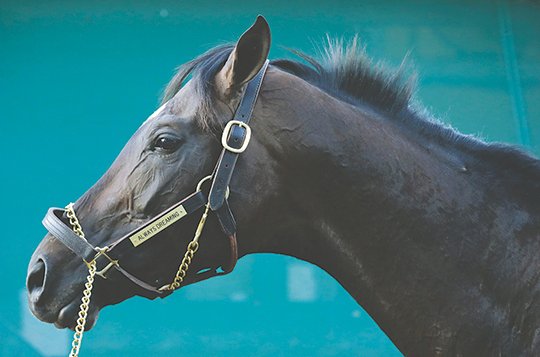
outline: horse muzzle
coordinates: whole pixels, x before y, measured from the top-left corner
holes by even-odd
[[[54,240],[45,239],[45,246],[41,246],[38,253],[34,255],[30,261],[26,280],[28,303],[30,309],[34,316],[40,320],[47,323],[52,323],[59,328],[68,328],[73,329],[76,324],[78,310],[81,303],[80,286],[74,287],[68,280],[64,285],[62,276],[53,276],[57,263],[55,257],[61,254],[46,253],[55,247],[47,245],[47,242],[54,242]],[[100,309],[93,301],[89,308],[87,329],[91,328],[95,323]],[[77,274],[81,274],[80,282],[84,280],[84,274],[82,268],[70,270],[69,276],[70,280]],[[80,266],[79,261],[74,259],[78,266]]]

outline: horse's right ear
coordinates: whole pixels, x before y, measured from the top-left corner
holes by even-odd
[[[219,93],[223,98],[229,99],[257,74],[267,59],[271,41],[270,28],[265,18],[259,15],[254,23],[239,39],[223,67],[216,75],[216,82]]]

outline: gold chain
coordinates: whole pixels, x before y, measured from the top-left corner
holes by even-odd
[[[72,347],[69,357],[77,357],[81,346],[87,318],[93,286],[94,279],[96,272],[96,263],[94,259],[90,262],[85,262],[89,271],[88,275],[86,279],[85,288],[81,299],[80,310],[78,314],[77,325],[73,336]],[[77,235],[85,240],[85,236],[81,226],[75,214],[72,202],[66,207],[67,217],[68,217],[73,230]]]
[[[175,290],[179,288],[183,281],[193,258],[199,247],[198,241],[201,235],[208,215],[209,209],[209,204],[207,204],[204,212],[200,220],[196,231],[194,237],[190,243],[188,244],[186,252],[183,258],[176,274],[173,280],[170,284],[164,286],[159,290]]]
[[[78,314],[77,325],[73,336],[72,347],[69,357],[77,357],[81,346],[91,297],[94,279],[96,272],[96,263],[93,259],[89,263],[85,261],[89,271],[83,294],[81,301],[80,310]],[[198,241],[201,235],[207,219],[209,210],[209,205],[207,204],[204,212],[200,220],[193,239],[189,243],[186,251],[176,274],[172,282],[162,287],[161,290],[175,290],[180,287],[185,277],[193,258],[199,247]],[[75,214],[72,202],[66,208],[66,212],[73,230],[82,239],[86,240],[83,230]]]
[[[79,222],[77,216],[76,218],[75,212],[73,207],[73,203],[70,203],[65,207],[67,216],[69,219],[73,231],[80,237],[85,240],[86,240],[85,235]]]

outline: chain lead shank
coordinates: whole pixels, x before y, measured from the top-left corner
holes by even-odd
[[[83,295],[81,299],[80,309],[78,315],[77,323],[73,337],[72,348],[69,357],[77,357],[81,346],[86,323],[86,320],[90,303],[94,280],[96,272],[96,263],[94,259],[88,263],[85,261],[89,271],[86,279],[85,288],[83,291]],[[68,217],[73,230],[81,239],[85,239],[85,236],[81,226],[75,214],[72,202],[66,206],[67,217]]]
[[[84,261],[88,268],[88,272],[78,315],[77,323],[73,337],[72,348],[69,357],[78,357],[79,351],[81,346],[87,318],[96,270],[96,262],[94,258],[91,262]],[[199,239],[201,235],[207,219],[209,210],[208,203],[197,227],[194,237],[189,244],[176,274],[172,282],[160,288],[160,290],[175,290],[180,287],[185,277],[193,258],[199,247]],[[84,233],[75,213],[72,202],[66,208],[66,213],[73,231],[82,239],[86,240]]]

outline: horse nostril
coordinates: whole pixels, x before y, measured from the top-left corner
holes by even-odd
[[[45,281],[46,271],[46,265],[43,259],[39,258],[36,262],[32,267],[28,275],[27,280],[27,288],[30,296],[33,301],[37,301],[42,292]]]

